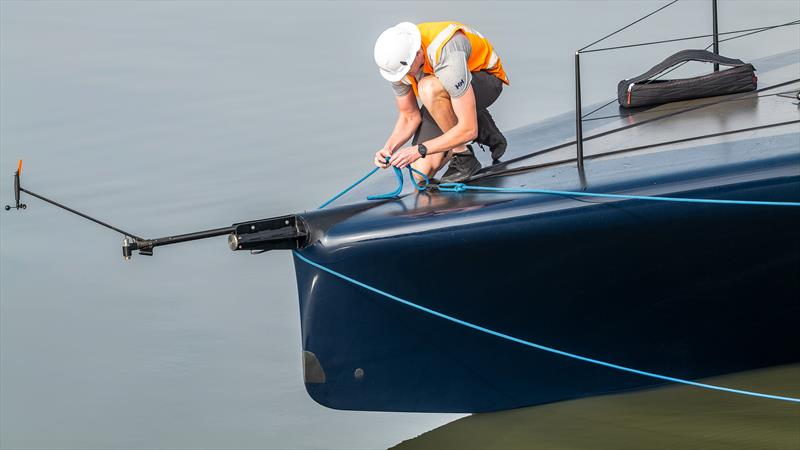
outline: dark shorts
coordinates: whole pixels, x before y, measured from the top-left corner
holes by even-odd
[[[488,108],[499,96],[503,88],[503,82],[498,78],[484,71],[473,72],[471,83],[474,93],[476,101],[476,110],[479,111]],[[423,105],[420,112],[421,112],[422,121],[415,134],[412,141],[412,145],[427,141],[443,134],[433,118]]]

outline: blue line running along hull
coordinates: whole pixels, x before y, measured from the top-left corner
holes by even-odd
[[[717,205],[518,194],[433,192],[407,195],[395,200],[363,202],[301,214],[310,231],[309,245],[299,251],[303,256],[343,274],[420,305],[505,334],[580,355],[677,378],[692,379],[800,361],[800,299],[800,208],[741,205]],[[319,404],[338,409],[386,411],[479,412],[499,410],[657,385],[662,381],[529,348],[423,313],[346,282],[296,258],[306,390]],[[474,184],[486,186],[543,188],[678,197],[797,202],[800,197],[800,130],[796,123],[764,131],[677,144],[589,161],[581,175],[573,163],[557,163],[501,177],[486,177]],[[718,106],[719,114],[763,114],[765,109],[740,106]],[[372,193],[391,190],[374,184],[368,188]],[[692,119],[675,116],[670,124]],[[800,117],[795,105],[788,118]]]
[[[511,201],[493,196],[481,207],[501,215],[539,202],[575,204],[556,210],[440,229],[416,231],[336,246],[313,245],[302,254],[342,273],[422,305],[510,335],[571,352],[661,374],[691,379],[800,360],[797,344],[800,282],[800,209],[680,204],[667,206],[651,202],[587,204],[575,200],[519,198]],[[324,383],[307,380],[308,393],[319,403],[333,408],[365,410],[474,412],[505,409],[650,385],[658,381],[605,368],[520,346],[416,311],[336,278],[296,259],[304,348],[324,375]],[[800,176],[693,191],[696,197],[793,200],[800,190]]]

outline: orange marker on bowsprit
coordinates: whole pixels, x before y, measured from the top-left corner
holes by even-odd
[[[14,186],[15,204],[14,206],[8,205],[5,206],[5,210],[8,211],[13,208],[18,210],[21,209],[26,209],[26,205],[21,203],[20,202],[20,176],[22,169],[22,160],[19,160],[17,170],[14,176]]]

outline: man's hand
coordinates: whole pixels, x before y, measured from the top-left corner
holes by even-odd
[[[407,147],[399,150],[394,153],[391,158],[388,164],[402,169],[421,158],[421,156],[418,150],[418,146],[414,145],[416,146]]]
[[[391,156],[391,152],[386,148],[384,148],[375,153],[375,157],[374,164],[379,167],[383,169],[388,168],[390,165],[386,162],[387,158]]]

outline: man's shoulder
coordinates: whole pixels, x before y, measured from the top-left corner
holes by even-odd
[[[471,43],[469,39],[463,31],[457,30],[453,35],[447,42],[444,47],[454,48],[455,47],[461,49],[471,49]]]
[[[452,59],[455,58],[466,61],[470,57],[472,48],[469,40],[465,34],[459,31],[458,30],[443,46],[441,52],[438,52],[438,60],[433,64],[434,68],[438,66],[449,65],[453,63]]]

